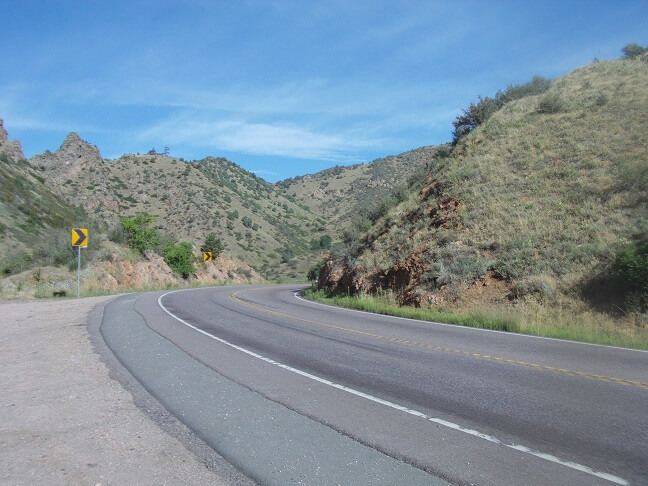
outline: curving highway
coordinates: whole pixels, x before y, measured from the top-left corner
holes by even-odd
[[[305,301],[296,294],[303,286],[223,287],[121,297],[106,307],[101,332],[118,359],[166,407],[244,473],[261,484],[514,484],[535,485],[648,484],[648,352],[576,343],[409,320],[344,310]]]

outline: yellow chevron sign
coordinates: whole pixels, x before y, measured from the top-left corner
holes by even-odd
[[[212,252],[203,252],[203,261],[211,261],[213,260],[213,256]]]
[[[88,243],[88,232],[87,228],[72,228],[72,232],[71,245],[75,247],[87,247]]]

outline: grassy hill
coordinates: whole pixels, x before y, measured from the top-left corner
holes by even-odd
[[[508,101],[460,136],[451,152],[439,160],[433,161],[425,182],[408,195],[407,200],[389,210],[360,240],[349,238],[323,270],[321,283],[346,292],[389,292],[400,303],[511,312],[527,327],[553,322],[552,326],[591,326],[631,335],[648,333],[645,313],[618,291],[621,284],[612,271],[615,257],[623,248],[648,238],[648,54],[634,58],[595,62],[552,82],[543,93]]]
[[[277,184],[290,196],[319,215],[328,219],[331,226],[338,231],[358,223],[379,211],[381,206],[399,197],[400,193],[408,187],[410,179],[414,179],[425,173],[437,154],[439,147],[431,146],[417,149],[394,156],[378,159],[368,164],[360,164],[346,167],[338,166],[317,173],[284,180]]]
[[[103,160],[94,146],[80,140],[76,134],[70,134],[59,150],[34,157],[30,163],[42,172],[47,187],[59,193],[65,199],[82,205],[90,216],[111,226],[117,226],[120,217],[129,217],[145,211],[155,218],[155,224],[161,232],[177,240],[188,241],[200,246],[207,234],[215,232],[225,244],[225,253],[277,278],[302,278],[310,258],[305,258],[303,265],[283,266],[279,265],[302,255],[311,255],[310,240],[322,236],[326,222],[288,196],[281,190],[223,158],[207,158],[199,161],[187,162],[160,154],[140,155],[125,155],[115,160]]]
[[[74,259],[74,255],[70,248],[70,229],[83,217],[83,211],[67,203],[64,199],[47,188],[43,176],[23,159],[15,160],[4,151],[0,142],[0,237],[2,241],[0,248],[0,258],[2,274],[17,273],[32,266],[34,260],[42,261],[44,265],[65,264]]]

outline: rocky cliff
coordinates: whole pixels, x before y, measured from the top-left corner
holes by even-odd
[[[5,129],[3,125],[3,120],[4,119],[0,118],[0,153],[5,153],[9,157],[15,161],[25,160],[25,157],[21,145],[19,141],[8,141],[8,133]]]
[[[47,151],[43,154],[34,156],[30,161],[31,164],[44,172],[46,176],[60,180],[77,177],[80,171],[87,167],[99,165],[104,162],[97,147],[81,139],[77,133],[70,132],[58,150],[54,152]]]

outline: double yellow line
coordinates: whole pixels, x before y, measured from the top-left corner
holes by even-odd
[[[409,346],[455,354],[474,358],[494,361],[541,370],[581,377],[598,381],[620,384],[620,385],[636,387],[648,390],[648,384],[640,382],[611,377],[585,372],[571,370],[544,365],[508,359],[441,346],[436,346],[419,342],[352,329],[302,318],[278,312],[246,302],[236,296],[242,292],[251,290],[247,289],[235,292],[230,295],[230,299],[244,306],[269,314],[322,327],[336,330],[341,332],[369,337],[375,339],[393,342]]]

